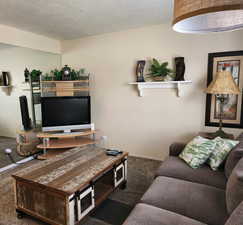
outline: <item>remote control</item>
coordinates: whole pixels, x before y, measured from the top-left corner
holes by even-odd
[[[107,149],[106,152],[112,153],[116,153],[121,154],[124,152],[117,150],[111,149]]]
[[[110,156],[115,156],[119,155],[119,153],[111,152],[107,152],[106,154]]]
[[[123,153],[122,151],[115,150],[107,149],[106,152],[107,155],[116,156]]]

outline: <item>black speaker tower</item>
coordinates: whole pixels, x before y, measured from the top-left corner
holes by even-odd
[[[29,114],[27,100],[26,96],[21,96],[19,97],[20,105],[22,119],[22,123],[25,131],[26,130],[30,130],[32,128],[31,125],[31,120],[29,116]]]

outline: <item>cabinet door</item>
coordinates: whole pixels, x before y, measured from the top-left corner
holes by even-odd
[[[125,168],[124,163],[121,163],[120,165],[115,168],[114,173],[114,182],[116,188],[119,184],[121,184],[125,179]]]
[[[82,192],[80,194],[78,197],[78,220],[80,220],[90,212],[95,206],[94,195],[94,191],[93,187],[89,187],[89,188]]]

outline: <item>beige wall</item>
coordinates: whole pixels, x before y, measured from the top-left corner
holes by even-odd
[[[30,96],[30,91],[23,91],[23,87],[24,88],[28,87],[28,85],[23,84],[24,80],[24,70],[26,66],[30,69],[39,69],[44,72],[50,71],[50,70],[58,67],[59,68],[61,64],[61,56],[56,54],[48,53],[31,49],[12,46],[10,45],[0,44],[0,72],[5,71],[9,71],[11,75],[12,82],[13,88],[12,92],[10,96],[6,96],[6,95],[0,87],[0,136],[5,136],[16,137],[16,130],[20,129],[21,119],[19,101],[18,97],[22,95]],[[37,106],[37,112],[40,112],[40,110]],[[29,111],[31,115],[31,109],[29,106]],[[40,113],[38,117],[40,120]]]
[[[144,28],[90,37],[77,40],[62,42],[62,64],[68,64],[76,68],[85,67],[92,73],[92,118],[101,134],[108,136],[108,143],[110,147],[116,147],[129,152],[134,155],[159,159],[163,159],[168,153],[168,146],[175,141],[187,141],[198,132],[204,130],[215,130],[204,127],[205,101],[205,95],[202,90],[206,87],[207,65],[207,57],[209,52],[243,50],[243,44],[242,40],[243,32],[239,31],[228,33],[205,35],[184,35],[173,32],[169,25],[158,25]],[[145,92],[145,97],[138,97],[136,89],[127,83],[135,80],[134,70],[137,59],[150,59],[154,57],[171,63],[174,56],[184,56],[186,60],[186,78],[192,80],[193,84],[184,88],[183,97],[177,99],[175,91],[170,89],[150,90]],[[240,130],[228,129],[228,131],[238,134]]]
[[[29,32],[24,31],[11,27],[3,25],[0,25],[0,43],[8,44],[23,47],[49,52],[54,53],[61,53],[61,45],[59,40],[57,40],[40,35]]]

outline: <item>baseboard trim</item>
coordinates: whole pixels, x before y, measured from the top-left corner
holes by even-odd
[[[136,157],[137,158],[148,159],[157,161],[161,161],[162,163],[163,159],[154,158],[154,157],[143,156],[139,155],[129,154],[129,156]]]

